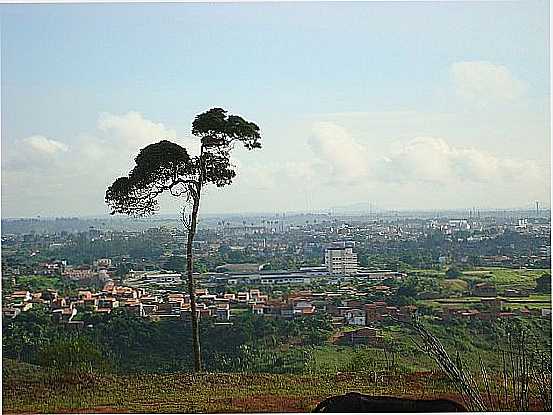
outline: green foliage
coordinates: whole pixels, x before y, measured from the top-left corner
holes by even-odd
[[[86,337],[76,335],[62,338],[58,338],[49,343],[39,350],[37,359],[37,363],[41,365],[55,368],[63,372],[102,372],[106,367],[106,363],[101,352],[99,347]]]
[[[24,313],[12,320],[4,320],[3,339],[5,356],[19,359],[23,361],[66,370],[91,370],[99,367],[121,373],[134,372],[170,372],[182,370],[188,371],[192,369],[191,336],[190,325],[180,320],[151,321],[127,312],[123,309],[117,309],[109,315],[101,315],[94,313],[79,313],[86,328],[78,333],[69,332],[63,326],[52,321],[46,312],[35,310]],[[330,320],[325,316],[298,318],[293,320],[269,319],[246,312],[234,321],[232,325],[219,325],[207,320],[200,325],[200,336],[204,345],[202,352],[208,370],[259,371],[270,370],[273,363],[277,372],[293,366],[290,361],[292,355],[288,354],[289,359],[272,349],[292,341],[299,345],[319,345],[327,341],[332,331]],[[103,360],[111,362],[109,369],[100,364]]]
[[[537,292],[546,293],[551,293],[551,274],[545,272],[542,276],[536,279],[536,290]]]
[[[2,324],[2,339],[4,356],[20,359],[32,363],[36,363],[39,351],[59,335],[59,327],[53,322],[50,314],[46,311],[39,308],[34,308],[26,312],[20,314],[16,319],[3,319]]]
[[[227,148],[235,141],[241,141],[248,150],[256,148],[261,148],[260,139],[260,129],[255,123],[246,121],[242,117],[234,115],[228,115],[226,110],[219,108],[214,108],[197,116],[193,122],[192,127],[192,134],[201,138],[202,144],[206,149],[216,149]]]
[[[230,162],[230,153],[233,143],[241,142],[247,150],[261,148],[259,127],[255,123],[249,122],[238,116],[228,115],[226,111],[220,108],[215,108],[196,116],[192,126],[192,134],[201,140],[200,156],[191,157],[185,148],[175,143],[165,140],[147,146],[141,150],[135,160],[135,166],[127,176],[116,179],[106,192],[105,200],[111,210],[111,214],[120,213],[135,216],[151,215],[158,210],[158,198],[164,191],[174,196],[183,196],[188,201],[194,200],[196,208],[202,188],[205,184],[213,184],[219,187],[231,184],[236,174]]]
[[[186,258],[183,256],[176,256],[172,255],[163,265],[165,269],[179,272],[183,272],[186,268]]]
[[[455,266],[452,266],[445,272],[445,276],[448,278],[453,279],[460,277],[462,274],[462,273],[459,268]]]
[[[69,283],[62,280],[62,278],[57,276],[29,275],[16,276],[16,285],[22,289],[28,290],[34,292],[43,291],[47,289],[52,289],[61,290],[69,287]]]

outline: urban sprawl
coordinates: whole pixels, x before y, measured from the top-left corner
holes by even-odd
[[[408,321],[416,315],[432,315],[436,321],[448,322],[453,319],[480,320],[507,319],[515,316],[550,318],[551,309],[547,301],[539,307],[531,307],[533,294],[550,290],[550,276],[531,288],[496,286],[493,281],[462,279],[472,272],[484,277],[494,269],[549,269],[551,257],[549,216],[544,215],[482,213],[470,210],[464,217],[427,217],[388,215],[333,216],[328,214],[216,219],[206,219],[194,242],[197,311],[201,319],[212,319],[216,324],[231,325],[234,317],[247,313],[273,318],[292,319],[326,312],[339,332],[333,340],[351,343],[380,340],[374,324],[391,320]],[[130,231],[90,226],[84,231],[56,230],[45,233],[18,231],[17,225],[40,224],[40,220],[4,222],[2,227],[16,230],[2,235],[2,276],[4,285],[13,289],[3,292],[3,318],[14,318],[37,306],[46,308],[57,321],[71,329],[85,330],[84,313],[109,313],[118,308],[149,319],[190,319],[190,304],[184,271],[186,234],[174,223]],[[445,271],[443,283],[421,288],[412,283],[417,277]],[[62,280],[63,286],[56,288],[41,286],[40,281],[50,281],[52,276]],[[345,325],[356,329],[340,332]]]

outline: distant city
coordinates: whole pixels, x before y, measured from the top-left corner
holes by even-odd
[[[550,210],[538,211],[467,211],[420,214],[409,212],[341,216],[326,214],[279,214],[272,216],[206,216],[194,243],[193,250],[196,261],[197,292],[201,316],[227,321],[248,309],[255,314],[289,318],[311,315],[320,311],[330,312],[338,325],[352,323],[364,326],[374,319],[367,314],[377,302],[352,300],[369,294],[385,306],[387,297],[395,304],[399,284],[422,269],[497,267],[532,269],[549,269],[551,262],[550,229]],[[89,219],[70,218],[2,220],[2,276],[5,287],[13,287],[4,304],[3,317],[13,317],[32,308],[34,304],[46,304],[53,315],[66,324],[83,326],[84,320],[80,316],[83,312],[108,313],[118,307],[124,307],[143,317],[162,318],[189,318],[190,307],[182,276],[185,264],[186,237],[175,218],[139,220],[115,218]],[[459,295],[521,297],[527,296],[529,291],[500,287],[484,282],[447,295],[442,289],[426,290],[413,294],[418,299],[433,299]],[[67,296],[52,288],[42,291],[32,290],[33,282],[27,276],[57,277],[61,286],[73,287],[74,294]],[[408,319],[409,313],[402,309],[387,309]],[[501,316],[501,300],[494,303],[495,316]],[[338,288],[353,281],[356,287],[344,291]],[[338,309],[332,308],[338,298],[343,302]],[[548,308],[541,311],[546,316],[551,312]]]

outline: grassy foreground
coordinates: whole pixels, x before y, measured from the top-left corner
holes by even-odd
[[[459,398],[451,393],[451,387],[443,374],[430,372],[388,376],[353,374],[311,375],[243,374],[231,374],[211,373],[196,375],[181,373],[162,375],[63,375],[58,372],[27,364],[18,363],[9,359],[3,359],[3,413],[121,412],[158,413],[304,412],[311,412],[318,402],[330,396],[352,391],[375,395],[403,396],[424,399],[439,397]]]

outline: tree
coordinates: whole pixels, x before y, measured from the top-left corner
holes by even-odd
[[[538,292],[546,293],[550,293],[551,291],[551,276],[549,273],[545,273],[540,276],[540,277],[536,279],[536,289],[534,289]]]
[[[111,207],[111,214],[120,213],[135,216],[144,216],[154,214],[158,209],[158,197],[163,193],[169,193],[173,196],[183,198],[182,221],[187,231],[187,275],[192,317],[192,330],[195,372],[201,371],[201,360],[198,321],[196,310],[193,270],[192,244],[195,235],[202,191],[206,185],[211,184],[220,187],[231,184],[236,173],[230,161],[230,152],[236,143],[242,143],[247,150],[261,148],[259,126],[236,115],[227,115],[227,111],[220,108],[214,108],[197,116],[192,123],[192,134],[200,139],[199,156],[190,156],[185,148],[177,144],[164,140],[147,146],[141,150],[135,160],[136,165],[128,176],[118,178],[106,191],[106,203]]]
[[[454,279],[459,277],[463,274],[462,273],[456,266],[452,266],[445,272],[445,276],[448,278]]]

